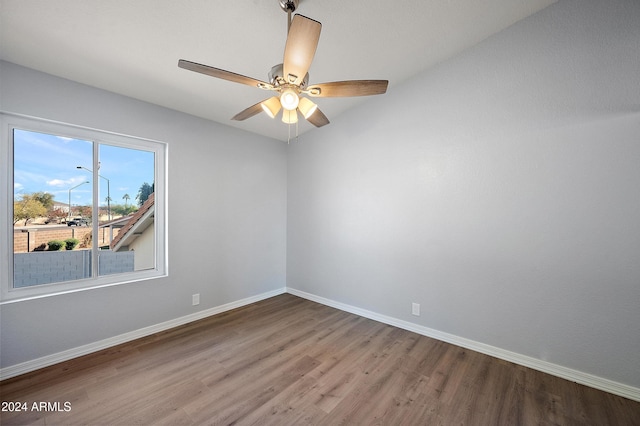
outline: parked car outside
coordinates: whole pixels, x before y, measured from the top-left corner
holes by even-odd
[[[81,217],[76,217],[71,220],[67,222],[67,226],[77,226],[88,225],[88,220]]]

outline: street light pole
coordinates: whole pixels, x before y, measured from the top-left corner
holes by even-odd
[[[90,183],[89,181],[85,181],[69,189],[68,191],[69,199],[68,197],[69,203],[68,220],[72,219],[71,218],[71,190],[72,190],[84,184]]]
[[[111,201],[110,194],[110,183],[109,179],[99,174],[98,175],[99,177],[105,179],[107,182],[107,190],[108,194],[107,198],[108,216],[108,220],[111,220],[111,216],[110,201]],[[88,171],[93,174],[93,171],[85,167],[81,166],[76,166],[77,169],[83,169]]]

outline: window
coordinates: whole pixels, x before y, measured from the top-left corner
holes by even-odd
[[[165,143],[2,113],[2,145],[6,147],[0,155],[1,168],[6,171],[7,195],[0,206],[8,222],[1,225],[9,231],[1,246],[3,259],[12,259],[2,273],[2,302],[12,301],[135,281],[166,275],[166,252],[165,185],[166,147]]]

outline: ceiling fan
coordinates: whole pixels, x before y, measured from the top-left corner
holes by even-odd
[[[268,74],[269,82],[262,81],[225,70],[181,59],[177,62],[180,68],[278,93],[276,95],[255,104],[235,115],[232,120],[243,121],[263,111],[273,119],[283,109],[282,121],[291,124],[298,122],[298,112],[308,121],[317,127],[329,124],[329,120],[311,100],[301,95],[312,97],[346,97],[376,95],[385,93],[388,85],[388,80],[358,80],[340,81],[308,85],[309,76],[308,72],[318,44],[322,23],[298,14],[291,18],[291,14],[296,10],[300,0],[279,0],[280,6],[288,15],[288,30],[283,63],[274,66]]]

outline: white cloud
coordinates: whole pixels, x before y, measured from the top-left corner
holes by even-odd
[[[56,136],[56,138],[64,142],[68,142],[76,140],[77,139],[66,137],[60,136]]]
[[[71,177],[73,178],[62,180],[64,179],[54,179],[46,181],[46,184],[52,187],[59,188],[69,189],[67,188],[73,186],[87,182],[87,178],[83,176]]]
[[[47,185],[55,187],[61,187],[70,185],[71,181],[70,180],[52,179],[54,180],[46,181]]]

